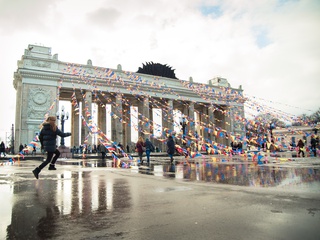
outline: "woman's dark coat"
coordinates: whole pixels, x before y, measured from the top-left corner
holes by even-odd
[[[56,140],[58,134],[61,137],[66,137],[71,136],[71,133],[64,133],[60,130],[57,128],[55,132],[52,131],[50,127],[50,123],[44,123],[39,135],[39,139],[42,147],[43,147],[45,151],[50,152],[55,152],[56,148]]]
[[[167,142],[167,153],[171,155],[173,155],[175,152],[175,143],[173,139],[174,138],[169,138]]]

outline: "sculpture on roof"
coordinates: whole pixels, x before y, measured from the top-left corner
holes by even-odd
[[[141,73],[146,74],[158,76],[169,78],[177,79],[174,72],[175,69],[173,69],[169,66],[165,64],[165,65],[159,63],[147,62],[145,63],[147,64],[141,64],[143,65],[142,69],[140,66],[139,68],[137,72],[137,73]]]

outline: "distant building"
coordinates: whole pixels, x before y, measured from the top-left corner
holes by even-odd
[[[276,140],[277,141],[281,141],[282,137],[286,143],[290,143],[294,142],[296,145],[299,139],[301,139],[305,141],[306,145],[310,145],[311,136],[314,135],[312,134],[317,135],[318,129],[320,128],[320,124],[318,124],[314,126],[292,126],[288,128],[274,129],[273,131],[273,135]]]

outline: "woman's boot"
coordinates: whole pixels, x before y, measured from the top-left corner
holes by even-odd
[[[36,178],[37,180],[39,178],[39,174],[41,170],[40,169],[38,166],[37,168],[36,168],[32,171],[34,175]]]
[[[55,165],[54,164],[50,164],[48,170],[56,170]]]

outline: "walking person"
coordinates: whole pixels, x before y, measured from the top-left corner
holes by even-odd
[[[299,139],[297,146],[299,150],[298,151],[298,157],[300,157],[300,153],[302,153],[302,157],[304,157],[305,156],[304,151],[304,144],[302,140],[303,139]]]
[[[43,148],[46,152],[47,150],[47,157],[45,161],[32,171],[34,175],[37,179],[39,178],[39,174],[44,167],[48,164],[50,163],[49,170],[56,170],[55,165],[56,162],[60,155],[60,151],[56,148],[56,141],[57,135],[61,137],[66,137],[71,136],[71,133],[64,133],[60,130],[58,128],[56,124],[56,117],[54,116],[49,116],[43,124],[39,135],[39,139],[41,144],[41,148]]]
[[[6,156],[5,149],[5,145],[3,141],[2,141],[0,145],[0,156],[1,158],[1,154],[2,152],[5,158]]]
[[[105,159],[107,150],[105,146],[102,144],[101,143],[98,147],[98,149],[101,153],[102,165],[102,167],[106,167],[106,163]]]
[[[168,137],[167,144],[167,152],[170,158],[170,163],[173,164],[173,156],[175,152],[175,143],[172,136],[171,135]]]
[[[137,144],[136,142],[136,147],[138,154],[141,164],[142,166],[143,164],[143,158],[142,160],[143,153],[145,150],[145,143],[142,137],[140,136],[138,139]]]
[[[146,137],[145,145],[146,149],[147,165],[151,164],[150,163],[150,154],[152,151],[153,153],[155,149],[154,146],[151,141],[147,138]]]
[[[24,148],[22,144],[20,144],[19,149],[19,153],[23,153],[23,148]]]
[[[35,155],[36,155],[36,146],[34,144],[32,152],[32,156]]]
[[[316,151],[317,149],[316,150],[317,146],[317,141],[314,135],[312,135],[311,138],[311,151],[313,152],[313,156],[316,157],[317,155]]]

